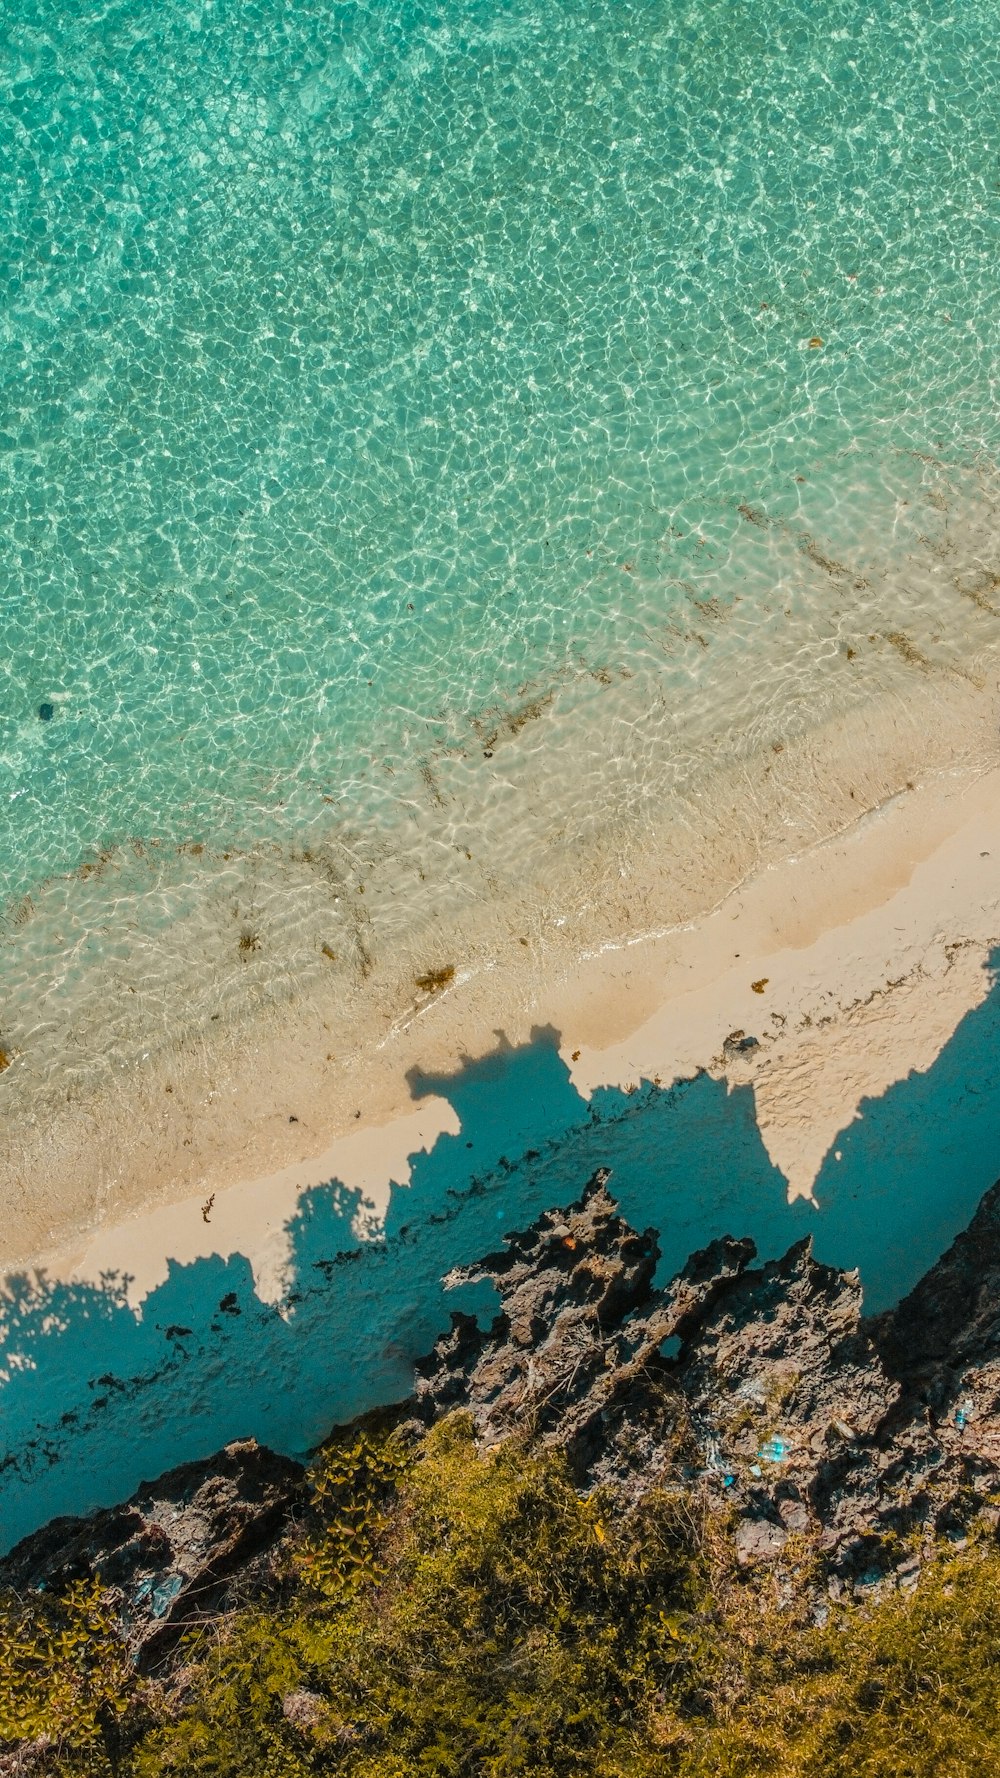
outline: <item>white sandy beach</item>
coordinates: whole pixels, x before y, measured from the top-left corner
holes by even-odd
[[[360,1191],[376,1224],[393,1183],[406,1185],[409,1157],[457,1126],[455,1112],[441,1095],[412,1096],[412,1071],[444,1074],[502,1041],[520,1045],[539,1027],[553,1027],[577,1091],[689,1077],[702,1069],[753,1088],[760,1135],[794,1195],[809,1195],[822,1158],[861,1100],[929,1063],[990,985],[987,958],[1000,933],[1000,776],[993,693],[963,690],[936,735],[924,733],[925,775],[890,786],[914,766],[919,727],[896,723],[897,751],[854,727],[824,738],[838,764],[841,808],[860,792],[871,806],[827,837],[782,853],[780,828],[771,836],[771,854],[709,909],[656,930],[664,905],[649,859],[636,859],[617,910],[619,928],[577,954],[558,938],[472,958],[438,994],[416,996],[392,1017],[383,1000],[375,1027],[345,1052],[322,1008],[308,1007],[247,1035],[229,1052],[162,1059],[112,1101],[47,1122],[32,1151],[21,1148],[16,1183],[4,1190],[3,1259],[7,1270],[39,1265],[55,1275],[95,1280],[108,1271],[127,1272],[134,1302],[166,1277],[167,1261],[240,1252],[250,1259],[261,1296],[280,1298],[287,1255],[286,1223],[302,1190],[336,1178]],[[824,769],[823,736],[788,767],[786,835],[804,774]],[[966,724],[964,745],[954,746],[960,718]]]

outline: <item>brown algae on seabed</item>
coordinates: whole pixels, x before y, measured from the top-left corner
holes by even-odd
[[[447,1072],[458,1054],[483,1054],[494,1046],[498,1027],[516,1044],[538,1023],[572,1034],[572,1047],[605,1055],[692,981],[676,950],[699,949],[693,930],[728,891],[756,876],[769,912],[731,946],[769,978],[768,1005],[787,1012],[773,963],[775,939],[794,946],[813,933],[818,917],[801,875],[817,838],[859,832],[855,812],[885,803],[920,766],[940,787],[921,796],[920,851],[939,827],[950,828],[967,796],[985,804],[977,818],[975,860],[1000,808],[997,791],[971,790],[996,757],[997,697],[919,674],[905,699],[896,696],[799,737],[787,733],[779,756],[763,734],[761,756],[776,776],[743,828],[732,816],[746,798],[748,766],[730,763],[712,775],[710,792],[669,829],[669,848],[657,831],[632,848],[622,877],[618,847],[603,842],[590,880],[600,886],[582,897],[579,852],[563,847],[541,893],[511,884],[510,953],[476,897],[437,943],[428,943],[423,906],[405,945],[383,945],[383,967],[371,982],[370,953],[346,954],[327,924],[337,910],[313,893],[313,873],[294,930],[301,947],[281,946],[288,926],[287,857],[260,853],[219,878],[211,937],[222,938],[232,978],[218,971],[193,1012],[170,1022],[177,1039],[156,1046],[143,1066],[101,1073],[95,1087],[74,1054],[73,1098],[51,1090],[68,1021],[55,1016],[20,1037],[7,1018],[3,1035],[19,1082],[0,1122],[0,1185],[6,1263],[67,1250],[100,1222],[117,1225],[137,1206],[174,1202],[277,1172],[332,1144],[354,1113],[363,1079],[367,1120],[384,1125],[411,1108],[408,1069]],[[647,1053],[621,1057],[620,1082],[655,1073],[699,1067],[737,1024],[753,1031],[751,1007],[764,1008],[739,961],[740,983],[704,1030],[685,1005],[679,1032]],[[828,917],[836,927],[904,881],[911,864],[892,843],[879,815],[874,859],[862,870],[854,838]],[[87,1057],[123,1058],[143,1027],[132,1007],[136,968],[127,982],[129,1021],[88,1032]],[[163,961],[161,1016],[174,1012],[176,989],[193,958],[163,945],[144,947],[141,962]],[[238,970],[257,986],[261,1016],[222,1028],[221,988],[231,991]],[[285,1002],[270,991],[267,971],[298,964],[299,957],[315,959],[304,993]],[[610,978],[578,957],[612,946],[621,959]],[[309,1135],[286,1124],[291,1103],[310,1107]],[[606,1084],[610,1057],[597,1066],[580,1058],[589,1085]],[[809,866],[829,900],[831,853]],[[373,897],[359,896],[339,912],[358,945],[355,911]],[[259,937],[260,952],[238,952],[241,929]],[[21,941],[33,922],[5,932],[5,951]],[[834,806],[817,808],[813,797],[820,785]],[[783,1153],[804,1180],[810,1167]],[[635,942],[650,944],[636,970]],[[320,950],[324,941],[341,956],[336,964]],[[708,947],[717,965],[719,925]]]
[[[438,992],[453,981],[456,975],[455,965],[448,965],[441,968],[429,971],[415,978],[415,986],[424,993],[433,994]]]

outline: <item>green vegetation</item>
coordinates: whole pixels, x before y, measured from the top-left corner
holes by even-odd
[[[201,1632],[169,1685],[140,1681],[119,1647],[98,1589],[75,1586],[62,1601],[8,1606],[0,1637],[0,1742],[47,1737],[46,1771],[145,1778],[299,1778],[326,1772],[349,1778],[890,1778],[992,1778],[1000,1764],[1000,1555],[989,1533],[932,1563],[914,1594],[837,1610],[818,1628],[806,1610],[811,1557],[805,1544],[785,1562],[784,1599],[771,1578],[735,1570],[729,1531],[718,1510],[692,1493],[657,1494],[628,1514],[602,1496],[579,1499],[561,1459],[510,1444],[478,1457],[466,1418],[455,1415],[413,1447],[391,1432],[354,1433],[331,1443],[316,1470],[312,1519],[291,1547],[272,1599]]]
[[[141,1710],[141,1689],[133,1666],[116,1635],[113,1617],[105,1604],[99,1584],[76,1581],[59,1600],[42,1599],[27,1606],[16,1600],[4,1600],[0,1626],[0,1745],[43,1740],[62,1756],[62,1770],[114,1769],[126,1715]]]

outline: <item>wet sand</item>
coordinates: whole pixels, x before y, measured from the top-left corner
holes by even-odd
[[[553,1029],[576,1090],[587,1097],[597,1088],[689,1078],[701,1070],[753,1090],[760,1136],[793,1195],[808,1196],[833,1137],[849,1123],[861,1101],[929,1064],[990,986],[989,953],[1000,936],[1000,762],[995,755],[995,699],[984,692],[963,714],[976,716],[959,758],[947,725],[925,739],[932,766],[825,838],[782,854],[779,830],[766,858],[708,910],[657,929],[651,916],[663,910],[653,857],[632,859],[614,933],[582,948],[578,932],[530,936],[517,953],[480,951],[437,994],[410,993],[401,1010],[382,999],[375,1028],[348,1047],[333,1034],[327,1009],[312,1004],[243,1035],[228,1054],[159,1059],[142,1080],[124,1087],[117,1111],[123,1136],[103,1182],[93,1174],[109,1151],[108,1101],[44,1131],[30,1166],[49,1173],[44,1193],[25,1170],[19,1189],[5,1191],[5,1267],[40,1265],[52,1275],[96,1280],[108,1270],[128,1272],[133,1303],[165,1278],[168,1260],[239,1252],[250,1260],[259,1294],[277,1302],[286,1284],[287,1224],[302,1191],[335,1178],[361,1191],[369,1228],[376,1228],[393,1183],[406,1185],[409,1155],[430,1148],[442,1131],[456,1132],[455,1112],[424,1083],[503,1043],[517,1045],[541,1028]],[[915,732],[906,731],[897,756],[855,728],[825,737],[843,775],[841,805],[876,754],[883,782],[910,768]],[[823,768],[823,748],[813,738],[811,770]],[[794,809],[795,765],[786,804]],[[74,1183],[55,1190],[57,1172]]]

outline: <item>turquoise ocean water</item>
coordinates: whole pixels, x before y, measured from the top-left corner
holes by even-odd
[[[445,896],[472,834],[518,870],[517,830],[583,832],[603,794],[644,806],[682,748],[705,747],[850,703],[854,660],[866,693],[914,660],[947,666],[992,645],[1000,316],[1000,51],[993,0],[833,0],[823,7],[753,0],[441,0],[441,5],[9,0],[2,27],[0,114],[0,875],[6,979],[0,1040],[19,1054],[67,1011],[55,992],[112,960],[148,972],[158,930],[195,913],[225,849],[339,847],[341,884],[424,836],[412,877]],[[615,784],[587,735],[641,735]],[[531,747],[532,791],[517,806],[518,743]],[[782,634],[758,677],[754,643]],[[144,964],[125,952],[141,926]]]
[[[707,832],[712,773],[739,767],[747,791],[730,825],[767,817],[763,767],[826,719],[862,720],[889,699],[896,718],[991,677],[1000,655],[1000,127],[996,0],[770,0],[441,0],[441,4],[6,0],[0,30],[0,1044],[0,1153],[15,1122],[161,1047],[323,982],[373,997],[413,927],[412,963],[461,962],[447,925],[492,944],[513,904],[532,960],[581,880],[578,934],[641,844],[663,858]],[[823,1259],[860,1267],[874,1307],[905,1290],[965,1220],[996,1170],[996,958],[989,991],[927,1069],[862,1102],[821,1166],[815,1210],[785,1201],[786,1182],[762,1144],[751,1088],[711,1077],[579,1097],[551,1031],[412,1086],[447,1097],[459,1121],[392,1194],[381,1239],[355,1258],[357,1195],[331,1182],[304,1193],[288,1229],[295,1292],[264,1303],[241,1253],[177,1262],[135,1315],[121,1279],[8,1278],[0,1301],[0,1547],[51,1516],[125,1495],[141,1478],[248,1432],[301,1452],[337,1417],[406,1393],[412,1360],[447,1322],[439,1279],[610,1163],[626,1215],[662,1228],[667,1267],[727,1227],[776,1254],[808,1227]]]

